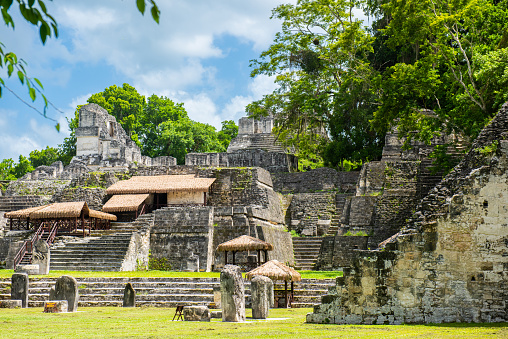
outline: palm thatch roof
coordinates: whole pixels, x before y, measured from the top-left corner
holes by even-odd
[[[269,250],[269,251],[273,250],[273,245],[259,239],[245,235],[241,236],[218,245],[217,250],[218,252],[227,251],[240,251],[261,250]]]
[[[31,213],[43,208],[44,208],[49,205],[43,205],[41,206],[33,207],[14,211],[8,212],[4,214],[4,218],[21,219],[27,219],[30,215]]]
[[[108,194],[132,194],[155,193],[166,193],[172,191],[201,191],[206,192],[216,179],[214,178],[200,178],[193,175],[161,175],[159,176],[136,176],[129,179],[117,182],[108,188],[106,192]]]
[[[125,212],[134,211],[138,210],[139,207],[149,196],[148,192],[147,194],[131,194],[113,195],[105,204],[102,209],[103,212]]]
[[[85,216],[102,219],[111,220],[117,220],[115,215],[105,213],[89,209],[85,201],[75,202],[54,203],[42,206],[5,213],[5,218],[19,218],[24,219],[28,218],[33,219],[46,219],[69,218],[80,218],[82,211]]]
[[[247,279],[251,280],[254,276],[259,275],[265,276],[273,280],[293,281],[294,282],[301,281],[301,275],[295,270],[291,268],[276,260],[271,260],[260,266],[246,273],[245,276]]]

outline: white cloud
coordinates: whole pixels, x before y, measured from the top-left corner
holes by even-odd
[[[181,99],[188,114],[191,119],[200,122],[209,124],[219,129],[221,125],[221,120],[219,115],[217,115],[217,109],[215,104],[211,98],[205,93],[201,93],[196,95],[191,96]]]

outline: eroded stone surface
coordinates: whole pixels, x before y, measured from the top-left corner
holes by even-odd
[[[32,257],[32,262],[34,265],[38,265],[38,272],[37,274],[41,275],[45,275],[49,274],[50,268],[50,252],[49,245],[43,240],[38,240],[34,245]]]
[[[123,307],[135,307],[136,299],[136,293],[131,283],[129,283],[131,282],[127,283],[124,290],[123,303]]]
[[[21,300],[23,309],[28,307],[28,299],[29,281],[28,274],[24,273],[14,273],[11,278],[11,300]]]
[[[55,295],[54,300],[67,300],[68,304],[68,312],[73,312],[77,311],[79,298],[78,291],[78,287],[76,279],[70,276],[62,276],[56,280],[55,289]]]
[[[0,308],[7,308],[9,309],[22,308],[22,300],[0,300]]]
[[[385,242],[384,251],[360,251],[359,256],[337,281],[335,293],[323,297],[322,304],[315,307],[314,312],[307,315],[307,321],[315,323],[384,324],[418,323],[477,322],[499,322],[508,320],[506,301],[508,297],[507,255],[508,233],[508,140],[508,104],[505,104],[497,115],[479,136],[464,159],[422,200],[405,229]]]
[[[274,304],[273,297],[273,282],[270,278],[258,275],[253,278],[251,282],[252,313],[252,317],[255,319],[266,319],[268,316],[270,306]]]
[[[239,266],[233,265],[226,265],[220,274],[221,294],[222,321],[235,322],[245,322],[245,296],[244,283]]]
[[[204,306],[184,306],[183,311],[184,321],[210,321],[211,315],[209,310],[208,307]]]
[[[64,313],[68,312],[68,304],[67,300],[49,300],[51,301],[46,301],[44,304],[44,313]]]

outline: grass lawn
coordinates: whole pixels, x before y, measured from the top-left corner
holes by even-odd
[[[165,271],[134,271],[112,272],[82,271],[52,271],[48,274],[50,275],[40,276],[35,275],[34,277],[59,277],[63,275],[69,275],[75,277],[196,277],[207,278],[211,277],[216,278],[220,278],[220,272],[187,272]],[[334,279],[338,276],[342,276],[342,271],[300,271],[302,278],[327,279]],[[0,278],[10,278],[14,272],[13,270],[0,270]]]
[[[43,308],[16,309],[0,309],[0,338],[127,338],[132,337],[155,338],[207,337],[236,338],[328,338],[336,337],[349,338],[508,338],[508,324],[453,324],[431,325],[404,325],[398,326],[376,325],[367,326],[349,325],[321,325],[305,323],[305,315],[312,309],[270,309],[270,318],[289,318],[284,320],[254,321],[250,320],[251,310],[247,308],[247,323],[223,323],[218,319],[214,319],[210,322],[171,322],[175,312],[175,308],[128,308],[104,307],[102,308],[79,308],[77,313],[57,314],[48,314],[42,313]]]

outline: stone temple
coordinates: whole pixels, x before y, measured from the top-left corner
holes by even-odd
[[[436,145],[448,146],[449,156],[459,158],[466,142],[453,135],[436,136],[430,145],[412,141],[411,150],[404,150],[396,129],[387,134],[382,159],[367,163],[358,172],[340,172],[326,167],[297,173],[297,158],[280,145],[272,134],[273,116],[257,120],[246,117],[239,120],[239,133],[225,153],[187,154],[185,165],[178,166],[171,157],[149,158],[141,156],[139,150],[115,120],[97,105],[90,104],[81,108],[76,158],[66,168],[60,163],[40,167],[18,180],[10,183],[0,201],[0,210],[6,212],[57,202],[85,201],[90,209],[114,214],[117,218],[108,229],[85,228],[85,239],[71,232],[58,234],[51,246],[51,269],[114,270],[133,270],[146,267],[179,270],[220,270],[224,264],[224,252],[216,252],[217,245],[242,235],[248,235],[272,243],[275,249],[268,253],[268,260],[275,259],[299,269],[343,270],[344,274],[307,316],[307,321],[315,323],[390,324],[405,323],[506,321],[508,237],[507,224],[508,187],[506,182],[508,126],[508,103],[504,106],[471,147],[469,152],[447,177],[434,168],[429,155]],[[33,234],[36,220],[0,218],[0,261],[6,268],[16,266],[20,251]],[[106,250],[107,244],[115,244],[110,258],[95,259],[92,253],[86,259],[80,251]],[[238,252],[236,259],[245,270],[254,253]]]

